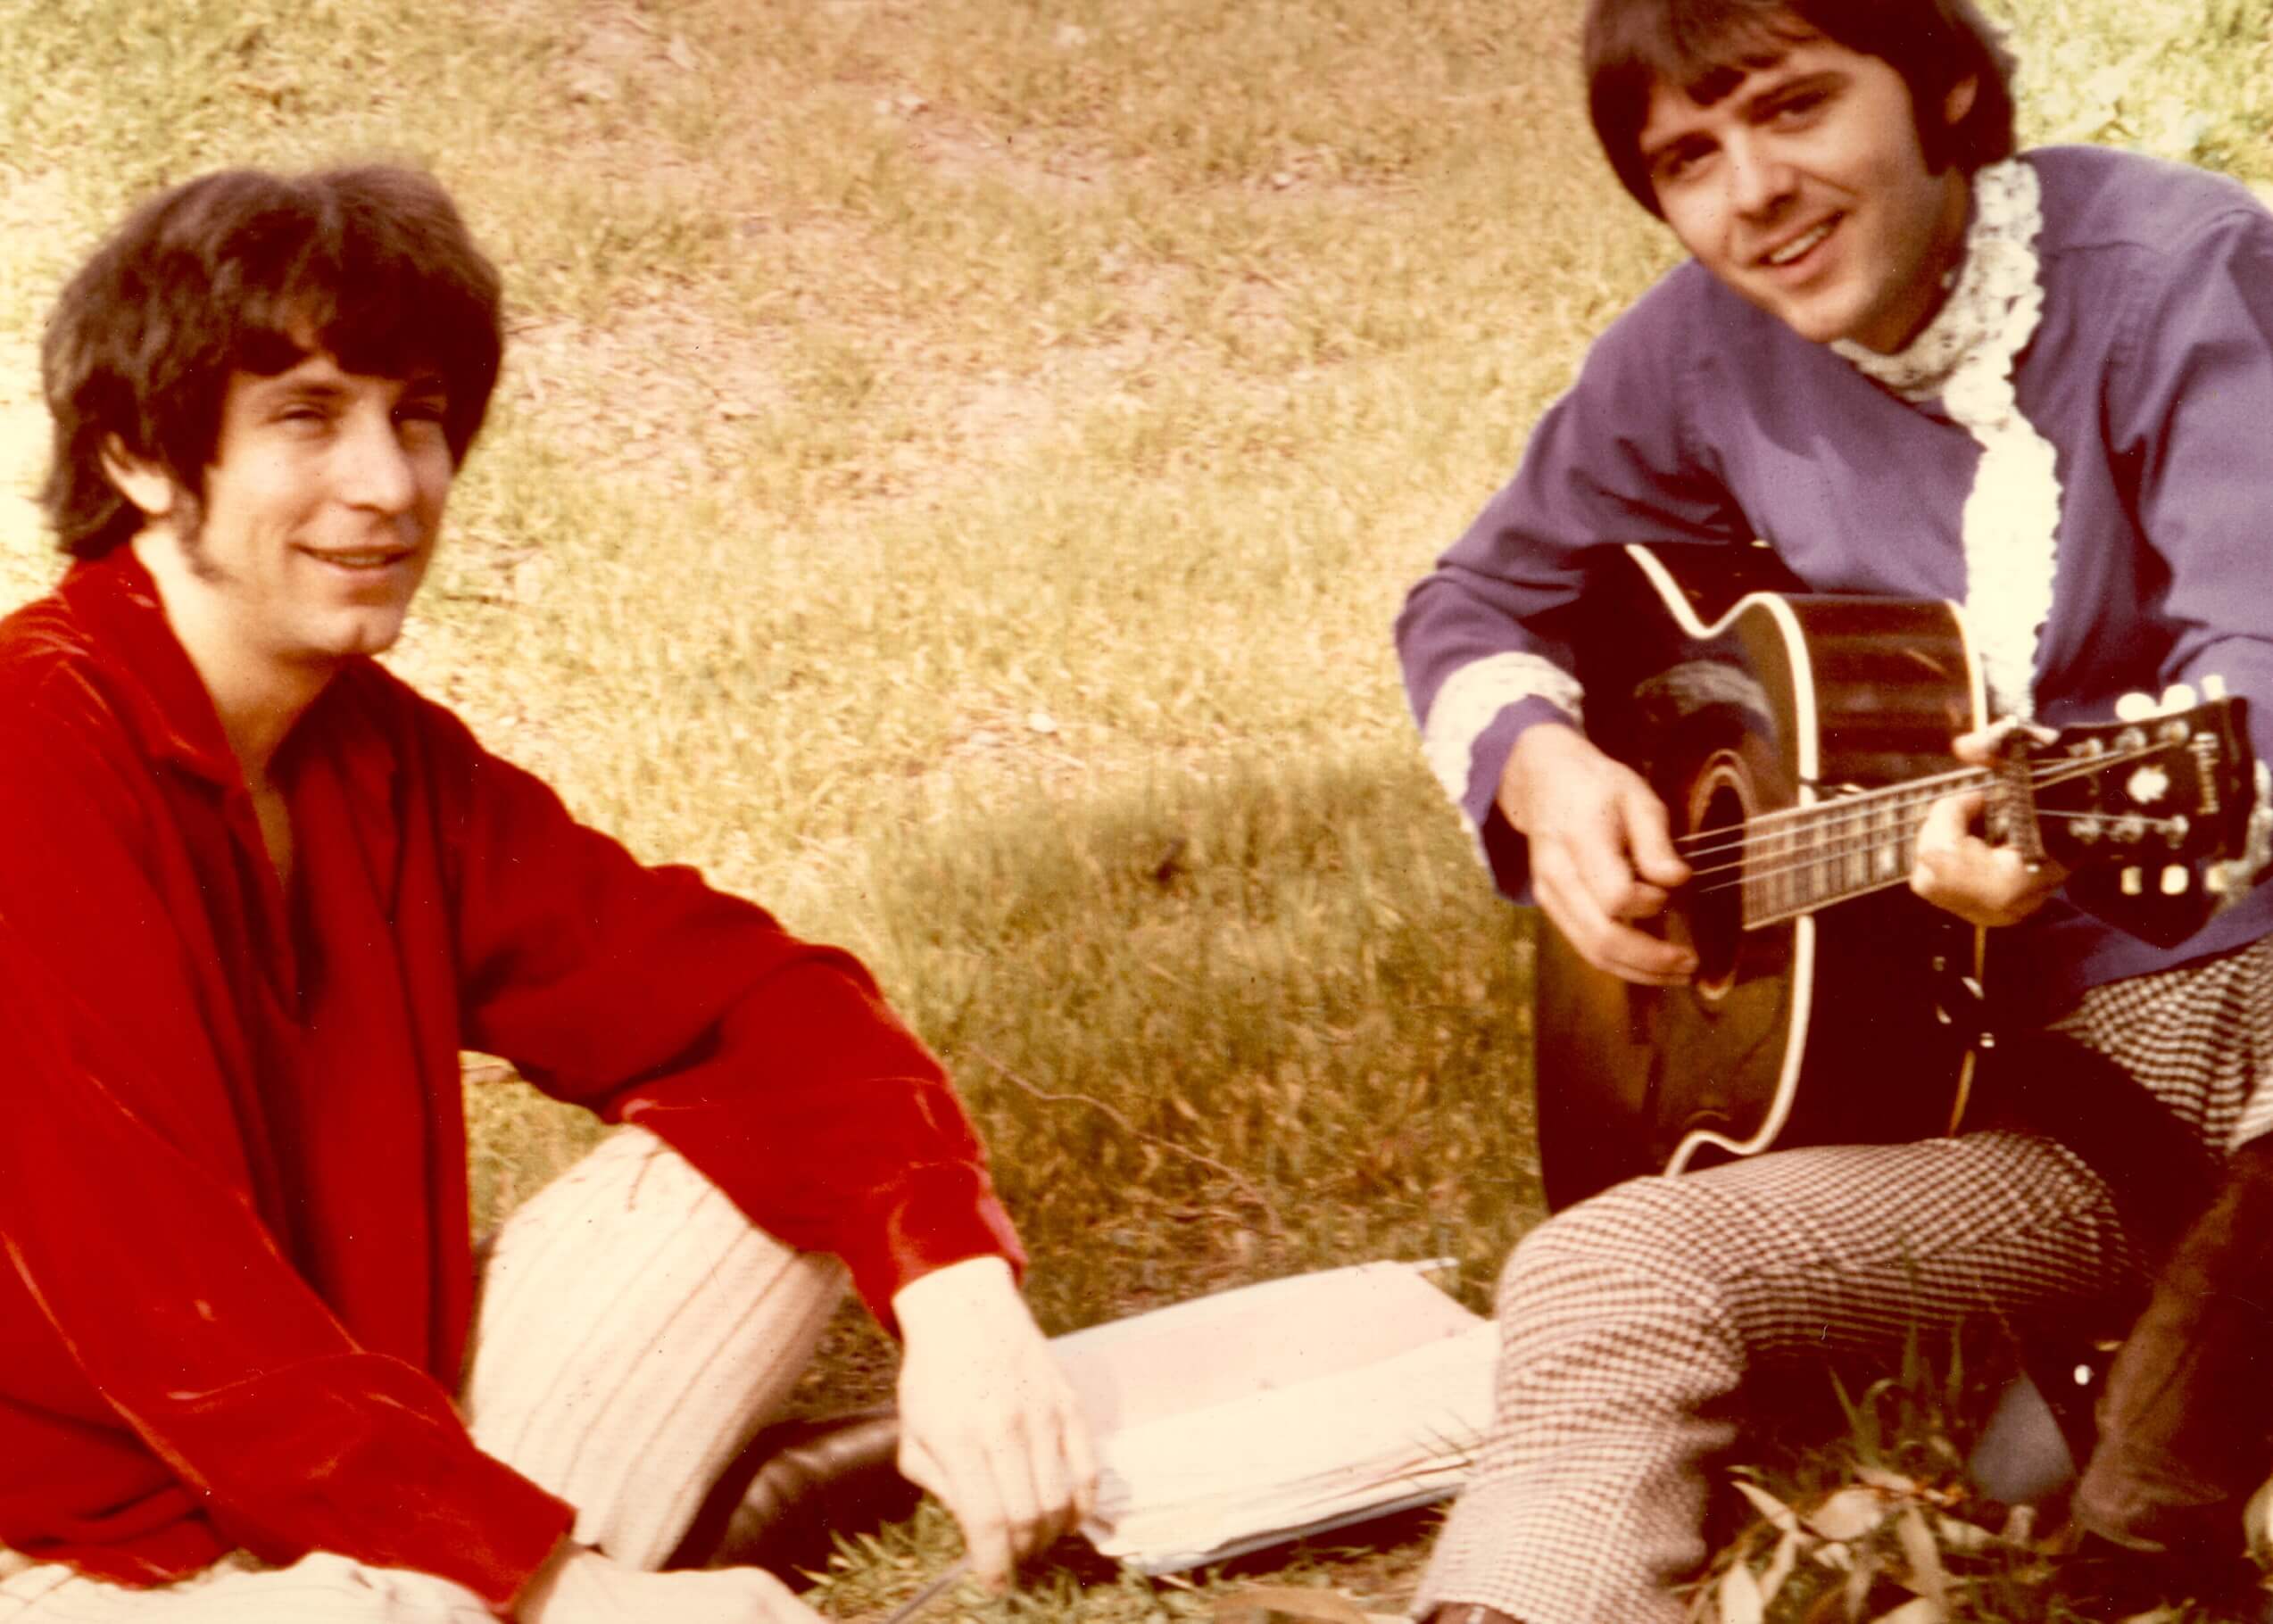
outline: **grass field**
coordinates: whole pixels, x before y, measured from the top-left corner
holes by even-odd
[[[31,347],[55,282],[131,197],[212,166],[398,155],[439,173],[508,274],[513,339],[494,426],[457,487],[449,550],[397,664],[644,856],[695,862],[808,932],[854,947],[961,1078],[1035,1258],[1031,1295],[1056,1330],[1240,1281],[1368,1256],[1453,1256],[1472,1304],[1539,1206],[1529,1133],[1525,924],[1495,902],[1417,758],[1386,639],[1399,595],[1514,464],[1529,422],[1567,379],[1589,336],[1671,258],[1592,153],[1573,84],[1574,0],[502,0],[476,8],[434,0],[11,0],[0,69],[0,476],[35,478],[41,428]],[[2125,143],[2259,178],[2273,177],[2273,0],[2038,0],[2018,22],[2031,137]],[[591,1130],[474,1066],[483,1215],[504,1210],[571,1156]],[[1062,1567],[981,1618],[1201,1617],[1224,1584],[1186,1591]],[[953,1537],[926,1517],[831,1575],[822,1604],[865,1617],[944,1560]],[[1420,1547],[1410,1528],[1390,1560],[1298,1557],[1295,1570],[1393,1606]],[[29,506],[0,504],[0,584],[27,596],[53,572]],[[877,1350],[848,1323],[831,1344],[837,1370],[872,1380]]]

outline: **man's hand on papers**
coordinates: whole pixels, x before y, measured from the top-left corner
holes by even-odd
[[[892,1299],[906,1347],[898,1393],[901,1430],[900,1465],[904,1476],[943,1502],[962,1528],[975,1578],[994,1589],[1006,1586],[1016,1563],[1077,1525],[1093,1508],[1097,1477],[1092,1446],[1079,1407],[1001,1258],[987,1255],[954,1264],[910,1281]]]
[[[626,1566],[593,1549],[566,1544],[530,1583],[513,1612],[519,1624],[649,1624],[665,1619],[675,1624],[827,1624],[823,1616],[806,1606],[775,1576],[754,1568],[651,1572]]]

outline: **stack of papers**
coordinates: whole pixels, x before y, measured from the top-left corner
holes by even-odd
[[[1428,1283],[1430,1265],[1376,1262],[1234,1289],[1058,1338],[1052,1346],[1082,1401],[1099,1445],[1099,1507],[1083,1530],[1100,1552],[1149,1575],[1174,1571],[1448,1496],[1458,1489],[1490,1419],[1497,1329]]]

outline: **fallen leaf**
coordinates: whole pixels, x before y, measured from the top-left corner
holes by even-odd
[[[1213,1616],[1215,1624],[1367,1624],[1366,1615],[1354,1603],[1329,1590],[1304,1587],[1254,1586],[1216,1602]]]
[[[1798,1520],[1789,1506],[1754,1484],[1738,1479],[1734,1485],[1762,1516],[1782,1534],[1789,1536],[1798,1532]]]
[[[1878,1571],[1878,1563],[1868,1550],[1857,1554],[1859,1558],[1849,1570],[1842,1588],[1842,1596],[1846,1615],[1850,1620],[1859,1619]]]
[[[1793,1570],[1800,1545],[1805,1537],[1796,1529],[1785,1533],[1779,1542],[1767,1568],[1759,1579],[1763,1604],[1771,1604]]]
[[[1978,1555],[1999,1543],[1998,1537],[1979,1525],[1954,1518],[1944,1513],[1937,1513],[1933,1520],[1936,1535],[1942,1546],[1963,1555]]]
[[[1936,1540],[1921,1511],[1914,1505],[1905,1508],[1898,1520],[1897,1537],[1910,1570],[1910,1587],[1923,1599],[1933,1603],[1938,1613],[1947,1609],[1947,1584]]]
[[[1765,1604],[1759,1587],[1747,1565],[1740,1562],[1728,1570],[1721,1580],[1717,1593],[1719,1624],[1764,1624]]]
[[[1850,1486],[1837,1491],[1803,1519],[1807,1528],[1820,1537],[1831,1541],[1852,1541],[1877,1528],[1887,1517],[1889,1509],[1880,1493],[1871,1487]]]

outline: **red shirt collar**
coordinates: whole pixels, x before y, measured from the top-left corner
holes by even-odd
[[[123,719],[148,759],[167,761],[226,789],[242,786],[243,774],[209,693],[168,619],[153,578],[129,545],[120,544],[95,560],[78,563],[67,571],[55,593],[71,622],[85,630],[88,659],[104,679]],[[383,733],[370,725],[371,708],[357,700],[372,680],[386,681],[370,661],[359,658],[347,663],[296,724],[279,757],[282,763],[297,755],[318,717],[328,752],[362,790],[383,794],[395,766],[394,753]]]

